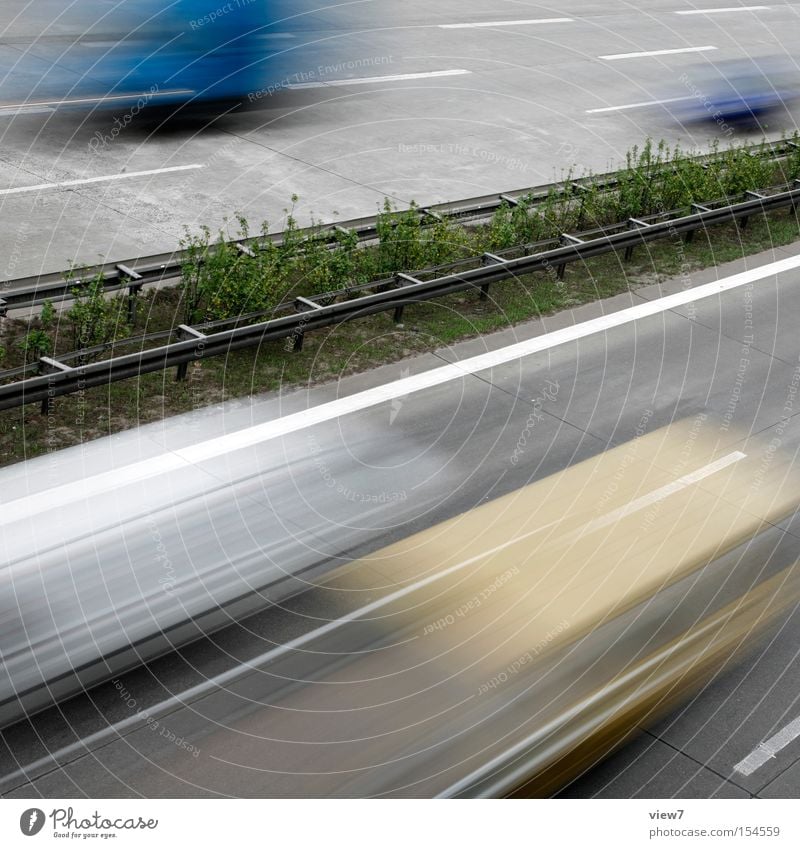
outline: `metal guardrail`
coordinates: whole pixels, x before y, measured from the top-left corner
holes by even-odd
[[[107,292],[126,290],[132,298],[145,286],[178,278],[186,258],[185,251],[167,253],[86,268],[82,277],[72,279],[66,274],[49,274],[6,281],[0,293],[0,317],[9,309],[39,306],[46,301],[61,302],[73,299],[73,290],[85,288],[100,277]],[[423,224],[432,224],[443,218],[464,221],[479,221],[488,218],[504,205],[513,207],[523,201],[535,207],[554,194],[558,197],[579,197],[582,191],[593,187],[603,191],[613,191],[619,184],[617,171],[598,175],[457,201],[421,207],[417,211]],[[362,243],[376,239],[378,216],[372,216],[345,221],[316,228],[306,228],[295,231],[292,237],[324,239],[333,247],[340,231],[355,232]],[[799,146],[789,139],[764,144],[765,156],[781,159]],[[233,241],[243,250],[264,241],[264,235]],[[283,232],[266,236],[273,244],[282,245],[285,239]],[[713,161],[715,154],[706,154],[693,158],[701,163]]]
[[[562,277],[567,264],[611,252],[623,251],[628,258],[636,246],[661,238],[685,235],[688,239],[697,229],[738,220],[743,227],[752,215],[790,207],[795,213],[800,202],[800,187],[770,196],[747,192],[752,198],[739,203],[712,209],[700,206],[694,214],[657,222],[629,219],[626,230],[586,240],[564,233],[564,245],[546,251],[509,259],[484,253],[482,266],[424,281],[399,273],[392,288],[352,299],[325,305],[305,298],[295,299],[295,314],[208,334],[183,324],[175,330],[184,340],[147,350],[75,367],[48,357],[39,359],[41,375],[0,387],[0,411],[40,401],[44,412],[56,397],[174,367],[178,368],[178,379],[185,377],[189,362],[261,345],[267,341],[292,338],[296,351],[302,348],[303,336],[307,332],[382,312],[393,311],[395,322],[401,321],[406,306],[466,290],[478,291],[485,298],[492,283],[544,270]]]

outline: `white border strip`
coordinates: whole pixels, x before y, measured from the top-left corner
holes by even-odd
[[[129,464],[95,475],[26,496],[0,501],[0,527],[45,511],[92,497],[183,467],[203,462],[237,450],[251,447],[388,402],[396,398],[439,386],[549,349],[594,335],[765,279],[800,268],[800,256],[793,256],[733,275],[729,277],[611,313],[521,342],[331,401],[257,425],[220,436],[139,462]]]
[[[56,189],[61,189],[132,178],[201,169],[205,166],[201,164],[191,164],[144,171],[119,173],[112,175],[42,184],[12,188],[0,189],[0,196],[4,196]]]
[[[707,15],[721,13],[728,13],[750,11],[761,11],[770,10],[771,7],[762,5],[757,5],[753,6],[721,7],[718,8],[702,9],[675,11],[676,15]]]
[[[451,69],[447,70],[390,75],[372,77],[343,79],[290,84],[285,87],[290,90],[299,90],[358,85],[392,82],[470,74],[471,71],[464,69]]]
[[[559,23],[574,22],[574,18],[562,17],[560,18],[513,20],[471,23],[439,24],[437,28],[446,29],[490,28]]]
[[[695,100],[696,98],[690,95],[679,97],[639,102],[630,104],[590,109],[586,110],[586,114],[592,114],[612,112],[665,104],[690,100]]]
[[[611,61],[623,59],[648,57],[703,52],[712,51],[718,49],[714,46],[706,45],[706,46],[682,48],[639,52],[604,55],[597,57],[603,60]]]

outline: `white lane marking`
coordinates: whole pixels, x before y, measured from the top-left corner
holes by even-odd
[[[34,185],[12,188],[0,189],[0,196],[19,194],[54,189],[60,189],[93,184],[117,180],[192,170],[203,168],[203,164],[193,164],[143,171],[122,173],[105,176]]]
[[[380,83],[453,76],[473,73],[465,69],[450,69],[447,70],[390,75],[372,77],[343,79],[291,84],[286,87],[290,90],[297,90],[323,88],[335,86],[345,86]]]
[[[778,753],[800,736],[800,716],[767,740],[763,742],[746,757],[734,766],[735,771],[745,776],[749,776],[771,759],[775,758]]]
[[[746,453],[735,451],[680,478],[632,501],[600,517],[589,522],[583,527],[573,532],[568,538],[571,541],[589,533],[616,523],[623,518],[634,513],[642,510],[720,471],[729,466],[746,458]]]
[[[51,114],[56,111],[53,107],[36,103],[29,104],[31,105],[0,106],[0,117],[11,116],[22,114]]]
[[[721,7],[716,8],[675,11],[676,15],[704,15],[722,13],[727,13],[747,11],[755,11],[768,10],[772,7],[761,5],[753,6]]]
[[[448,29],[487,28],[531,25],[574,22],[574,18],[562,17],[560,18],[534,19],[520,20],[513,20],[473,23],[440,24],[437,28]]]
[[[610,61],[623,59],[670,55],[711,51],[717,49],[715,46],[707,45],[706,46],[692,47],[638,52],[603,55],[598,57],[600,59]]]
[[[0,114],[7,110],[22,110],[32,108],[56,108],[60,106],[81,105],[91,103],[97,103],[114,102],[122,100],[130,101],[145,98],[149,101],[154,98],[182,94],[192,94],[194,90],[186,89],[179,89],[156,92],[146,92],[89,98],[81,98],[44,101],[36,101],[24,103],[0,105]]]
[[[586,114],[592,114],[626,110],[683,101],[697,99],[690,95],[658,100],[654,100],[616,106],[597,108],[586,110]]]
[[[771,277],[797,269],[800,265],[800,256],[793,256],[742,272],[723,279],[640,304],[448,365],[407,377],[270,421],[220,436],[146,460],[121,466],[102,473],[29,495],[1,501],[0,526],[73,502],[118,489],[122,487],[190,464],[202,462],[241,449],[250,447],[389,402],[393,399],[445,384],[546,350],[600,333]]]

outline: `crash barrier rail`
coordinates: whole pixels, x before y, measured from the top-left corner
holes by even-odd
[[[176,335],[176,327],[168,329],[110,341],[76,351],[59,353],[59,361],[67,363],[77,360],[86,361],[111,349],[169,339]],[[273,317],[284,313],[297,311],[295,300],[290,299],[269,308],[191,325],[193,328],[207,333],[209,329],[222,329],[253,323],[268,316]],[[360,292],[377,291],[393,286],[396,277],[379,279],[313,295],[315,302],[325,305],[341,299],[351,298]],[[412,269],[405,272],[410,276],[420,278],[431,278],[444,272],[456,272],[460,269],[474,266],[483,262],[482,257],[471,256],[422,269]],[[498,249],[494,255],[504,258],[514,258],[527,254],[539,253],[563,243],[563,238],[559,237]],[[585,241],[627,228],[627,222],[615,222],[572,234]],[[40,371],[38,359],[0,372],[0,383]],[[645,216],[641,219],[648,222],[681,216],[684,209],[673,209]],[[136,298],[128,294],[128,316],[131,323],[136,304]],[[709,208],[719,205],[727,205],[729,198],[725,201],[710,201],[705,205]],[[786,184],[766,190],[775,191],[784,188]]]
[[[9,310],[40,306],[46,301],[61,302],[73,300],[76,293],[85,290],[98,279],[102,279],[104,290],[110,293],[126,290],[131,299],[140,293],[143,287],[180,277],[187,256],[183,250],[169,253],[82,268],[79,278],[67,273],[42,275],[6,281],[0,295],[0,318]],[[415,209],[424,227],[444,218],[464,222],[476,222],[487,219],[503,206],[512,207],[524,202],[533,210],[552,196],[558,199],[577,197],[591,188],[610,193],[619,186],[618,171],[459,201],[431,205]],[[293,238],[317,240],[334,247],[341,232],[355,233],[360,243],[372,241],[378,236],[378,216],[372,216],[293,231]],[[798,144],[790,139],[766,143],[756,154],[779,160],[798,149]],[[285,233],[264,235],[231,241],[245,251],[267,240],[278,246],[285,242]],[[716,154],[704,154],[691,159],[704,164],[714,160]],[[662,167],[648,176],[655,179],[662,171]]]
[[[540,253],[563,244],[565,240],[577,238],[586,241],[628,229],[628,220],[596,227],[571,234],[499,249],[491,255],[505,259]],[[59,361],[67,363],[77,360],[85,362],[111,349],[142,345],[175,337],[178,329],[172,327],[167,329],[125,338],[119,338],[75,351],[59,353]],[[207,334],[211,330],[232,329],[238,326],[255,323],[260,319],[273,318],[285,313],[298,311],[296,299],[290,299],[269,308],[220,319],[203,321],[190,326]],[[392,276],[321,293],[317,293],[312,297],[316,303],[325,306],[338,300],[349,299],[362,292],[381,291],[395,286],[396,278]],[[405,271],[409,277],[428,279],[486,263],[485,256],[469,256],[438,265]],[[39,360],[33,360],[23,365],[0,372],[0,383],[32,373],[39,373]],[[664,211],[641,217],[642,221],[649,223],[680,217],[684,212],[683,208]],[[730,197],[725,200],[707,201],[702,208],[712,208],[729,205]],[[769,187],[766,191],[775,192],[785,189],[787,185]],[[135,307],[135,298],[128,297],[129,314]]]
[[[262,345],[266,341],[292,338],[294,351],[302,349],[304,333],[391,310],[396,324],[402,321],[405,307],[466,290],[478,291],[484,300],[492,283],[540,271],[551,272],[562,279],[567,264],[612,252],[622,252],[628,260],[636,247],[654,240],[683,235],[688,241],[698,229],[733,221],[744,227],[751,216],[789,207],[795,216],[800,202],[800,181],[795,181],[795,188],[770,195],[746,191],[748,200],[712,209],[698,203],[693,214],[657,221],[630,219],[622,224],[626,228],[588,240],[566,233],[561,236],[562,246],[512,259],[487,253],[480,257],[480,266],[425,280],[401,272],[387,285],[373,285],[370,294],[337,302],[298,297],[292,303],[295,313],[224,330],[212,325],[194,327],[182,324],[172,331],[180,340],[169,344],[74,367],[61,360],[45,357],[38,359],[39,376],[0,386],[0,410],[41,402],[43,413],[49,412],[55,398],[98,386],[176,367],[178,379],[184,379],[190,362]],[[85,359],[88,351],[75,353]]]

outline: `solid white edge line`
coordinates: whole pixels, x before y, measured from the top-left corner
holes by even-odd
[[[436,26],[442,29],[460,29],[475,28],[504,27],[545,24],[574,22],[574,18],[563,17],[559,18],[533,19],[469,23],[441,24]]]
[[[156,175],[204,168],[203,164],[192,164],[135,172],[127,172],[118,174],[89,178],[11,188],[0,189],[0,196],[5,196],[46,190],[67,188],[138,177]]]
[[[646,101],[628,104],[584,110],[586,114],[592,114],[610,112],[665,104],[670,103],[696,99],[690,95],[658,100]]]
[[[464,69],[451,69],[447,70],[369,77],[341,79],[291,84],[285,87],[289,90],[300,90],[332,87],[392,82],[430,78],[445,77],[458,75],[471,74],[471,71]]]
[[[0,503],[0,526],[82,499],[108,492],[182,466],[202,462],[236,450],[250,447],[358,412],[392,400],[478,373],[557,346],[572,342],[738,288],[753,282],[800,268],[800,256],[793,256],[733,275],[723,279],[630,307],[492,351],[331,401],[270,421],[220,436],[140,462],[128,464],[100,474]]]
[[[745,776],[749,776],[771,759],[775,758],[778,753],[800,736],[800,717],[798,717],[777,733],[758,746],[746,757],[734,766],[735,771]]]
[[[707,45],[706,46],[649,51],[602,55],[597,59],[611,61],[623,59],[648,57],[713,51],[717,49],[715,46]]]
[[[748,11],[753,11],[770,10],[772,7],[761,5],[753,6],[722,7],[706,9],[674,11],[678,15],[692,15],[726,13]]]

